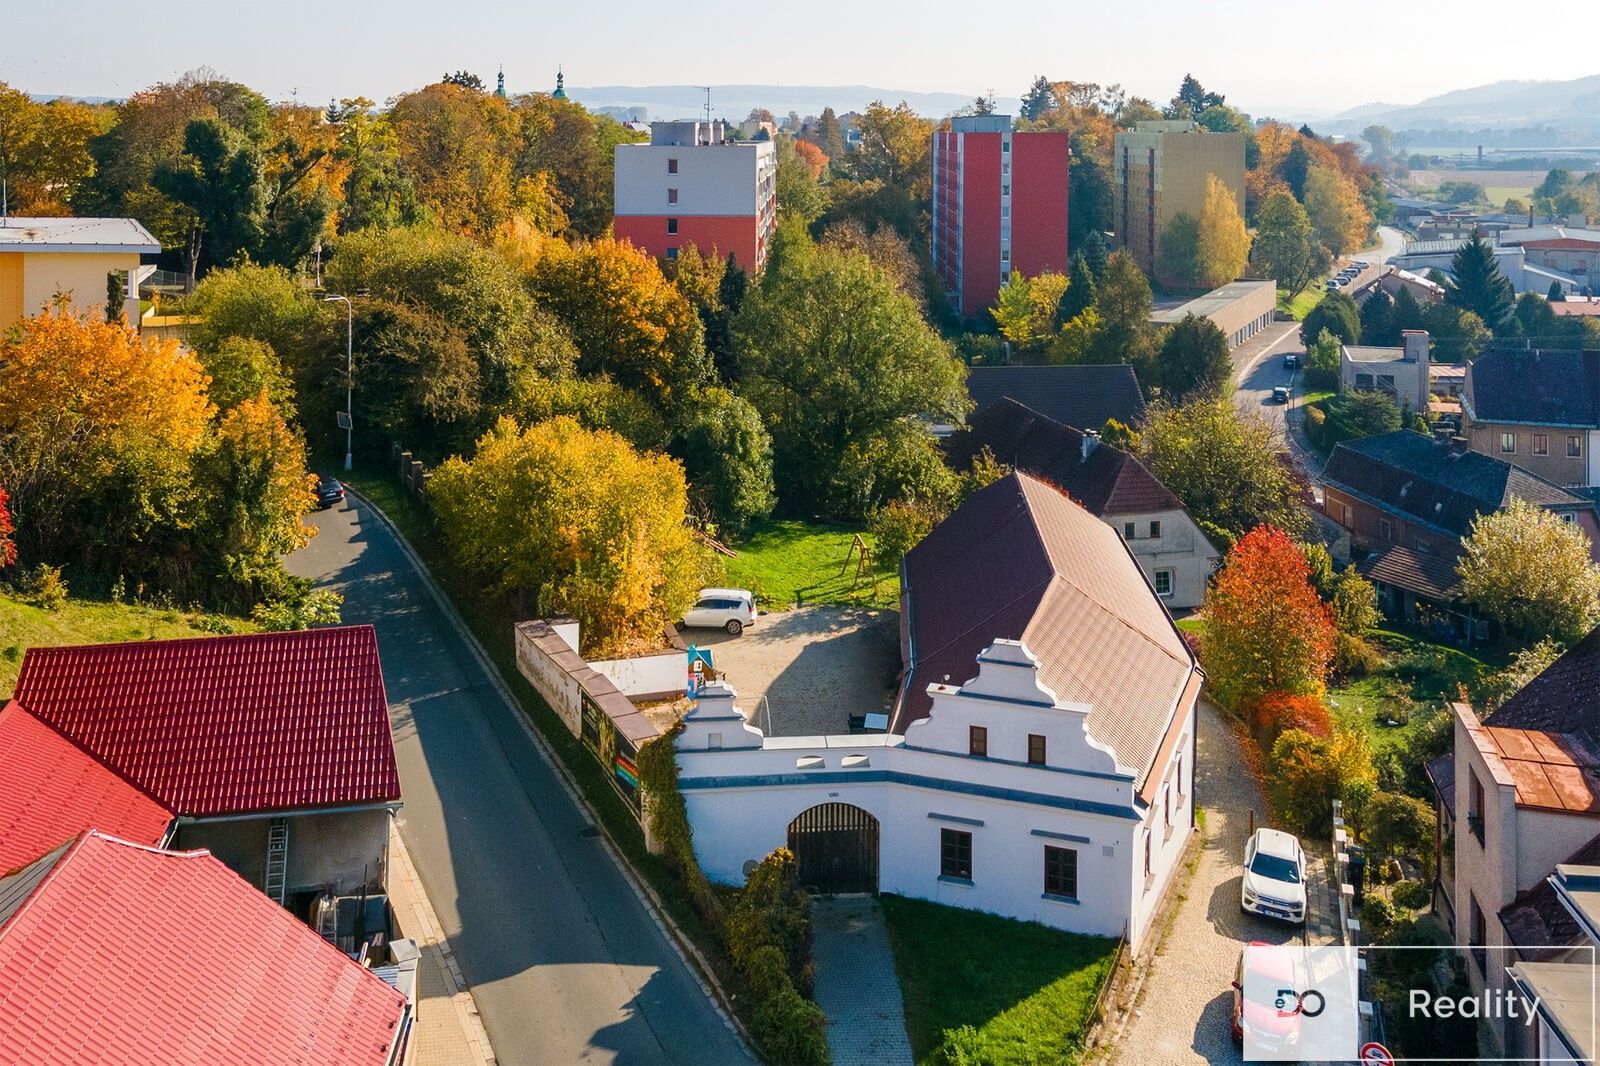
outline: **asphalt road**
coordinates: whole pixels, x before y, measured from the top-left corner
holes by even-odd
[[[345,595],[344,620],[376,626],[391,712],[404,799],[398,826],[471,990],[500,1063],[732,1063],[752,1060],[547,763],[441,612],[388,529],[360,504],[349,502],[313,517],[321,531],[309,546],[288,558],[289,570]]]

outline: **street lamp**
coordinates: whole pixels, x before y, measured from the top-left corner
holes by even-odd
[[[347,312],[347,346],[346,405],[343,422],[347,433],[347,446],[344,462],[344,471],[351,472],[353,465],[353,410],[352,406],[353,388],[353,306],[349,298],[343,295],[325,294],[320,298],[326,302],[340,301],[345,304]]]

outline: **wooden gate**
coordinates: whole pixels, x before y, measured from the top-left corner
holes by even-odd
[[[821,894],[876,892],[878,888],[879,844],[879,822],[868,812],[850,804],[826,803],[808,809],[795,818],[788,827],[788,847],[796,855],[800,880],[808,889]]]

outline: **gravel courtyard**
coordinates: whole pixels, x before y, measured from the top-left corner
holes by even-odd
[[[890,610],[818,606],[764,614],[738,638],[710,629],[685,629],[681,636],[687,644],[713,648],[716,666],[738,694],[738,704],[751,722],[765,730],[770,712],[770,736],[792,736],[846,733],[849,715],[888,711],[899,667],[898,613]]]

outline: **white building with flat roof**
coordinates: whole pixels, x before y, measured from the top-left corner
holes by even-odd
[[[108,298],[109,275],[117,275],[123,288],[123,314],[129,325],[137,325],[139,305],[137,291],[139,281],[155,268],[144,263],[160,254],[161,243],[133,218],[11,217],[0,220],[0,330],[27,316],[37,315],[61,296],[81,314],[103,309]]]

